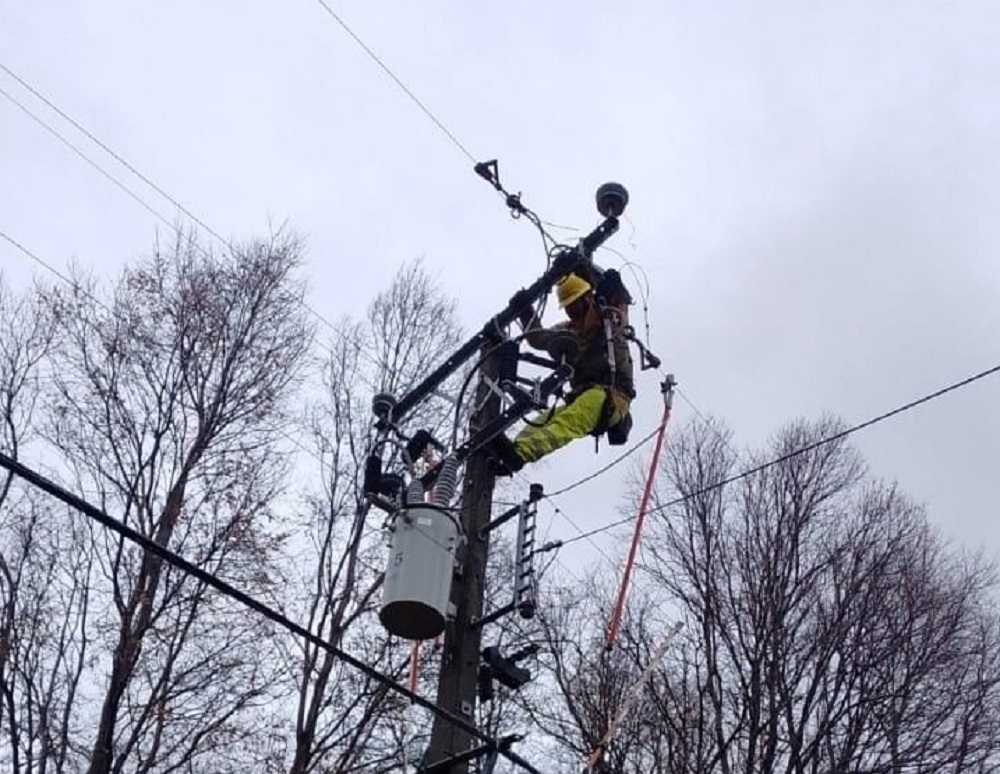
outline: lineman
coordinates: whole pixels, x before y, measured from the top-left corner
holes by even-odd
[[[569,319],[544,329],[531,307],[524,308],[520,319],[528,345],[544,350],[554,331],[571,331],[579,341],[579,350],[572,362],[573,372],[565,405],[535,417],[512,441],[504,435],[499,436],[489,445],[499,463],[498,475],[508,475],[577,439],[590,435],[599,436],[607,431],[610,443],[624,443],[631,425],[630,405],[635,396],[632,361],[628,344],[617,325],[607,324],[614,314],[625,315],[622,309],[602,308],[590,283],[576,274],[570,274],[556,286],[557,300]],[[618,285],[627,297],[616,271],[608,271],[606,279]]]

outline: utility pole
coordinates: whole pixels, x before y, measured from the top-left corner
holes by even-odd
[[[413,528],[395,533],[401,542],[394,559],[394,581],[381,612],[383,623],[390,632],[406,637],[429,632],[435,637],[445,630],[436,704],[453,718],[434,717],[430,742],[419,766],[421,774],[467,774],[469,761],[484,758],[483,774],[492,774],[499,753],[510,758],[509,746],[520,739],[514,734],[473,748],[481,659],[484,654],[487,662],[483,675],[516,689],[531,676],[515,664],[530,653],[524,648],[504,659],[496,647],[482,654],[482,627],[515,610],[529,618],[534,611],[533,557],[536,510],[532,507],[543,494],[541,485],[532,485],[527,502],[491,521],[495,478],[487,448],[490,441],[528,411],[548,404],[572,375],[571,361],[579,347],[571,333],[551,342],[548,359],[518,352],[518,340],[507,340],[505,332],[525,309],[541,300],[560,279],[580,268],[600,279],[605,273],[592,262],[593,252],[619,229],[619,219],[628,201],[628,192],[618,183],[605,183],[597,189],[596,204],[604,220],[574,248],[565,247],[550,255],[546,271],[528,287],[517,291],[505,308],[397,402],[392,396],[377,396],[372,405],[383,444],[408,414],[474,355],[481,352],[474,410],[469,425],[469,438],[450,452],[439,473],[450,484],[441,491],[450,502],[456,467],[444,468],[445,464],[464,465],[460,526],[463,540],[456,551],[439,544],[449,558],[437,566],[426,540],[412,542]],[[515,515],[519,515],[518,565],[513,604],[483,616],[490,531]],[[381,452],[373,454],[366,463],[366,489],[375,504],[395,516],[417,504],[400,494],[401,475],[383,476]],[[539,217],[500,185],[496,160],[477,164],[475,171],[503,195],[513,214],[526,216],[547,237]],[[548,368],[552,372],[543,379],[527,380],[517,376],[517,363],[522,360]],[[414,609],[429,611],[424,620],[414,623]],[[425,506],[432,512],[422,517],[435,523],[434,506]],[[463,729],[452,722],[456,716],[466,721]],[[444,584],[451,566],[450,591]],[[422,497],[422,479],[414,491]],[[531,384],[530,393],[517,383]],[[401,600],[416,607],[398,606]]]
[[[489,543],[489,531],[485,529],[491,519],[495,477],[490,465],[488,452],[481,446],[467,460],[463,484],[461,522],[466,541],[458,576],[454,582],[452,600],[456,608],[455,615],[446,625],[436,704],[474,723],[477,691],[477,678],[480,661],[482,628],[473,624],[482,614]],[[468,733],[436,715],[424,764],[431,765],[468,751],[473,740]],[[489,356],[482,365],[474,405],[482,407],[470,417],[470,435],[474,435],[500,415],[500,396],[490,387],[490,380],[495,380],[498,372],[496,356]],[[469,761],[460,759],[447,769],[447,774],[467,774]],[[487,339],[483,349],[493,348],[495,343]]]

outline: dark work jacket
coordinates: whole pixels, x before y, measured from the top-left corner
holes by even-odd
[[[572,364],[574,371],[570,384],[572,393],[577,394],[587,388],[595,385],[615,388],[630,400],[635,397],[633,364],[628,343],[619,330],[615,336],[613,328],[614,342],[615,370],[613,385],[611,371],[609,367],[604,323],[598,311],[592,307],[580,322],[566,321],[555,324],[550,330],[567,330],[576,334],[580,342],[580,351]]]

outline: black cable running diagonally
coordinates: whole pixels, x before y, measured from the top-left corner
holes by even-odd
[[[857,424],[759,465],[672,500],[650,509],[648,513],[662,512],[668,508],[685,502],[761,472],[798,456],[839,440],[945,395],[1000,372],[1000,363],[980,372]],[[564,546],[616,528],[632,521],[632,517],[627,517],[575,537],[563,541]]]
[[[173,196],[132,164],[37,89],[0,61],[0,69],[7,74],[34,96],[123,166],[136,177],[173,205],[194,223],[232,252],[236,252],[236,247],[216,230],[181,203]],[[180,236],[181,232],[177,226],[140,196],[104,168],[27,106],[1,87],[0,94],[97,172],[167,227]],[[8,237],[10,242],[69,285],[74,285],[66,276]],[[335,333],[340,333],[339,329],[306,301],[300,300],[301,305],[321,323]],[[359,353],[375,365],[379,364],[363,348]],[[205,249],[199,246],[197,250],[206,253]]]
[[[619,464],[636,452],[654,438],[659,431],[659,424],[651,432],[638,441],[631,447],[610,462],[595,471],[560,489],[546,496],[550,498],[569,492],[602,475],[606,472]],[[677,387],[678,393],[691,407],[702,421],[707,423],[705,417],[682,391]]]
[[[0,61],[0,69],[99,147],[173,205],[185,215],[224,245],[232,250],[233,246],[222,236],[195,214],[188,209],[161,187],[77,121],[33,86]]]
[[[384,62],[343,20],[324,0],[318,0],[319,3],[327,12],[355,41],[368,55],[410,98],[474,165],[477,160],[457,138],[414,93]]]
[[[656,428],[614,459],[594,472],[548,495],[549,498],[555,497],[573,490],[598,477],[622,462],[644,446],[655,437],[659,430],[659,424]]]
[[[516,765],[533,774],[542,774],[520,756],[507,749],[496,740],[459,716],[410,691],[382,673],[340,649],[251,596],[124,524],[25,465],[0,452],[0,466],[107,528],[113,530],[126,539],[284,628],[326,651],[390,689],[451,723],[492,748]]]

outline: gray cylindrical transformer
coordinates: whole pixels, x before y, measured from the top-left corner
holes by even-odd
[[[431,640],[443,632],[449,605],[456,549],[460,530],[456,518],[449,512],[430,504],[419,504],[401,508],[395,517],[389,558],[384,580],[382,604],[379,615],[383,626],[391,633],[404,638],[416,640]]]

